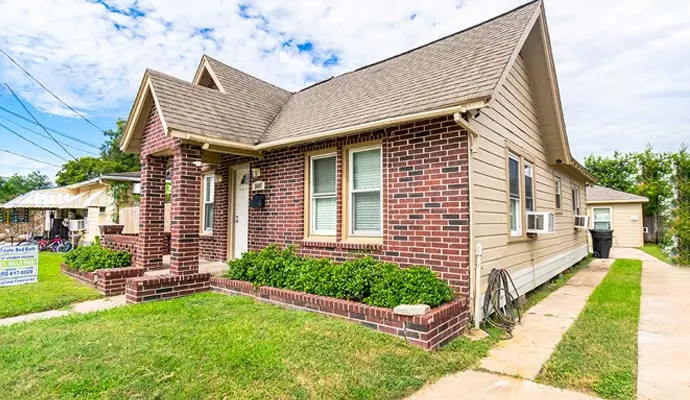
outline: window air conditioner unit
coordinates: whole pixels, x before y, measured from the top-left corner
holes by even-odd
[[[589,226],[589,216],[578,215],[574,215],[574,227],[577,229],[587,229]]]
[[[528,211],[526,217],[526,232],[530,234],[546,234],[555,232],[555,217],[554,213],[550,212],[534,212]]]
[[[70,220],[69,223],[69,230],[71,231],[86,230],[86,220],[82,219],[78,220]]]

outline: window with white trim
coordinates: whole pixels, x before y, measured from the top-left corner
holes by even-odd
[[[580,198],[579,187],[573,185],[572,190],[572,201],[573,211],[574,215],[581,215],[580,212],[581,211],[580,206]]]
[[[358,236],[380,237],[382,233],[382,156],[381,146],[370,148],[359,148],[350,150],[348,164],[349,168],[348,175],[349,179],[348,186],[349,235]]]
[[[208,174],[203,176],[203,197],[202,230],[205,232],[213,232],[214,204],[215,175]]]
[[[525,161],[523,166],[524,174],[525,196],[525,211],[535,211],[534,202],[534,169],[531,163]]]
[[[592,211],[593,215],[593,225],[594,229],[603,229],[610,230],[612,225],[612,211],[611,207],[593,207]]]
[[[557,177],[555,179],[555,208],[557,209],[561,209],[562,205],[562,183],[561,178]]]
[[[522,236],[521,218],[522,214],[521,197],[520,158],[510,152],[508,161],[509,177],[509,191],[510,227],[510,232],[511,236]]]
[[[336,234],[337,212],[336,185],[336,154],[329,154],[312,156],[310,159],[310,214],[309,218],[310,222],[310,235],[322,235],[333,236]]]

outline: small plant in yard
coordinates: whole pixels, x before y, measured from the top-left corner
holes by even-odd
[[[122,268],[131,266],[132,254],[124,251],[117,251],[107,248],[102,247],[97,243],[87,246],[83,246],[75,249],[65,255],[65,263],[71,268],[86,272],[91,272],[99,269]]]
[[[401,304],[425,304],[434,307],[452,300],[453,292],[446,282],[440,279],[430,270],[424,267],[400,268],[394,264],[381,262],[369,256],[363,257],[337,264],[328,259],[305,258],[297,255],[293,247],[282,249],[275,245],[271,245],[260,251],[245,253],[241,258],[229,262],[229,270],[226,276],[232,279],[248,281],[257,286],[269,286],[342,299],[362,302],[376,306],[391,308]]]

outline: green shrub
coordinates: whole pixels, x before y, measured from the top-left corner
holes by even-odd
[[[271,245],[258,252],[247,252],[241,258],[228,262],[229,270],[226,276],[232,279],[248,281],[257,286],[269,286],[342,299],[363,302],[371,305],[392,308],[401,304],[425,304],[435,307],[453,299],[453,292],[446,282],[442,281],[429,268],[417,267],[402,269],[393,264],[381,262],[370,256],[359,258],[339,264],[325,258],[320,259],[299,257],[292,246],[282,250],[277,245]]]
[[[132,262],[132,254],[124,251],[117,251],[107,248],[102,248],[99,244],[95,243],[88,246],[81,246],[69,252],[65,255],[65,263],[72,268],[85,272],[91,272],[99,269],[122,268],[131,266]]]

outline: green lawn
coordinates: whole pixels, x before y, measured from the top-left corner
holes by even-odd
[[[567,270],[559,277],[557,277],[545,283],[526,295],[526,299],[523,305],[523,311],[525,312],[535,305],[543,300],[550,295],[550,294],[564,286],[575,274],[589,265],[594,258],[589,254],[586,258]]]
[[[604,398],[619,399],[635,399],[637,368],[637,331],[639,316],[641,287],[640,285],[642,261],[620,259],[615,261],[607,275],[590,297],[584,309],[565,335],[537,378],[537,382],[592,393]]]
[[[39,270],[38,283],[0,288],[0,318],[4,318],[24,314],[61,308],[72,303],[102,297],[99,292],[66,276],[60,272],[60,263],[63,257],[61,254],[44,252],[39,254]]]
[[[91,314],[77,315],[0,328],[0,393],[12,399],[93,398],[173,398],[185,399],[208,398],[274,399],[283,398],[401,398],[447,373],[475,365],[487,353],[493,339],[473,342],[460,338],[438,352],[429,353],[406,344],[401,340],[349,322],[305,312],[290,311],[246,298],[207,293],[173,300],[139,304]]]
[[[657,244],[646,244],[642,247],[640,249],[649,254],[662,261],[671,265],[673,265],[673,262],[671,258],[663,252]]]

